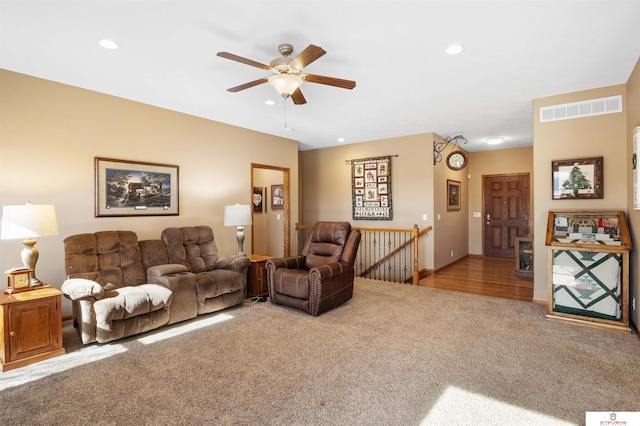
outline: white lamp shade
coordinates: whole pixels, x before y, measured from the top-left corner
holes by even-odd
[[[250,205],[241,205],[237,204],[235,205],[225,206],[224,217],[224,226],[237,226],[252,225],[251,210]]]
[[[277,74],[272,76],[268,78],[269,83],[274,86],[280,95],[290,95],[298,88],[299,88],[303,81],[300,77],[288,74]]]
[[[23,205],[15,205],[3,206],[3,212],[1,226],[1,239],[21,239],[54,235],[58,235],[58,227],[54,205],[37,205],[28,203]]]

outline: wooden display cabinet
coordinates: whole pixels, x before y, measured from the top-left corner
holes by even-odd
[[[266,261],[272,258],[272,256],[249,254],[247,257],[252,261],[248,271],[247,294],[247,298],[256,297],[268,297],[268,291],[266,271]]]
[[[550,211],[549,215],[545,242],[548,247],[548,267],[549,289],[547,317],[560,320],[598,327],[630,332],[629,317],[629,252],[633,249],[626,220],[625,213],[620,211]]]
[[[45,286],[37,289],[13,294],[0,293],[0,362],[2,372],[64,354],[65,350],[62,343],[61,297],[62,292],[50,286]]]
[[[515,273],[514,271],[515,277],[532,280],[533,278],[533,241],[532,237],[515,237]]]

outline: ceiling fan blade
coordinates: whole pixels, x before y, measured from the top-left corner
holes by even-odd
[[[268,82],[268,78],[262,78],[257,80],[250,82],[237,86],[227,89],[227,91],[232,92],[238,92],[245,89],[249,88]]]
[[[316,75],[312,74],[307,74],[304,78],[305,81],[315,83],[333,86],[346,89],[352,89],[357,86],[355,81],[336,78]]]
[[[298,105],[305,104],[306,100],[303,95],[299,87],[290,95],[294,103],[294,104]]]
[[[228,52],[217,52],[217,56],[235,61],[255,67],[266,70],[271,70],[270,66],[245,58],[232,54]]]
[[[300,70],[307,66],[325,54],[327,54],[325,50],[318,46],[310,45],[305,49],[291,61],[289,65]]]

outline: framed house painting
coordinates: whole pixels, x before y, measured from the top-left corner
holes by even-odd
[[[174,165],[122,160],[95,157],[95,217],[118,216],[143,216],[166,215],[179,215],[178,183],[179,175],[179,167]]]

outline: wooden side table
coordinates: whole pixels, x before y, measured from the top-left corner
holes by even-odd
[[[10,294],[0,291],[0,365],[3,372],[57,356],[65,353],[62,340],[62,312],[61,298],[62,292],[51,286],[46,285],[41,288],[19,293]]]
[[[268,291],[266,269],[266,261],[272,258],[272,256],[250,254],[246,256],[252,261],[248,271],[247,297],[268,297]]]

